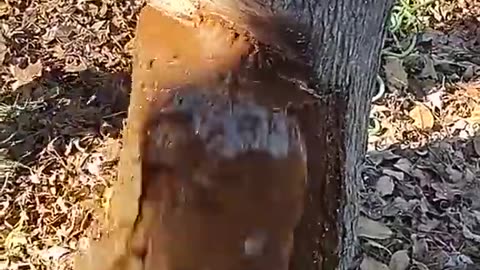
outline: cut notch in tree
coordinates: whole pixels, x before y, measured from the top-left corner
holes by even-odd
[[[386,15],[391,3],[378,1],[317,1],[293,2],[269,0],[262,4],[257,1],[218,0],[177,2],[193,3],[186,18],[179,13],[179,9],[165,9],[171,1],[158,0],[143,10],[137,27],[133,74],[133,88],[119,171],[119,183],[112,200],[112,231],[109,237],[92,249],[103,269],[189,269],[200,266],[216,269],[334,269],[339,263],[341,269],[347,269],[356,253],[354,226],[358,211],[356,204],[357,169],[365,147],[367,113],[377,66]],[[263,256],[251,258],[247,255],[263,252]],[[90,264],[87,269],[98,269]]]

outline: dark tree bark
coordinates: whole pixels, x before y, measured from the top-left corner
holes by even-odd
[[[393,1],[355,0],[197,0],[152,0],[152,6],[144,10],[139,21],[133,71],[133,87],[123,151],[119,167],[119,184],[115,190],[111,205],[112,233],[100,245],[92,247],[90,260],[83,260],[86,269],[95,269],[95,263],[102,269],[193,269],[190,260],[215,269],[284,269],[298,270],[351,269],[358,251],[354,227],[359,214],[357,196],[359,184],[358,169],[365,151],[368,113],[378,67],[386,19]],[[209,109],[205,104],[212,104],[223,120],[243,125],[246,117],[268,116],[257,125],[272,125],[271,118],[277,119],[276,125],[285,125],[287,129],[277,134],[286,140],[277,142],[288,146],[288,155],[281,159],[272,158],[274,146],[251,145],[240,139],[252,151],[237,155],[232,160],[220,159],[222,169],[211,165],[216,159],[206,153],[204,142],[196,142],[189,128],[197,117],[208,126],[215,118],[201,114]],[[216,241],[228,248],[252,226],[263,226],[275,243],[261,259],[247,263],[228,250],[222,256],[205,251],[205,242]],[[171,212],[178,208],[178,195],[186,189],[197,212],[176,218]],[[192,178],[199,166],[204,169],[207,182],[219,188],[215,198],[197,184],[183,180]],[[178,148],[160,147],[150,135],[158,129],[160,135],[173,138]],[[239,185],[233,174],[256,180],[254,187]],[[246,95],[255,103],[253,107],[236,99],[237,95]],[[202,58],[208,53],[214,54],[222,60],[210,62]],[[263,199],[275,192],[282,196],[274,202]],[[278,131],[267,128],[264,135],[267,141],[274,139],[268,135]],[[179,65],[178,69],[169,68],[173,61]],[[175,103],[178,96],[187,103]],[[230,104],[230,111],[218,104]],[[217,265],[209,265],[209,259],[216,260]],[[243,111],[249,112],[241,115],[231,111]],[[227,225],[227,215],[234,225]],[[226,124],[220,128],[228,134]],[[232,186],[223,184],[229,178]],[[172,221],[159,220],[159,215]],[[160,111],[173,112],[167,116]],[[196,228],[186,221],[197,223]],[[179,251],[172,245],[180,245]],[[280,114],[272,113],[279,108]],[[182,234],[190,236],[183,240]]]

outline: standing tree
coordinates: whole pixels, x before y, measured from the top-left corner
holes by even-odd
[[[141,12],[137,28],[133,67],[133,86],[122,155],[119,166],[119,180],[113,195],[110,209],[111,229],[107,237],[92,247],[90,254],[80,261],[79,268],[92,269],[186,269],[289,269],[294,270],[349,269],[358,254],[354,220],[359,216],[357,193],[359,184],[358,169],[365,151],[368,113],[380,56],[386,19],[393,1],[355,0],[153,0]]]

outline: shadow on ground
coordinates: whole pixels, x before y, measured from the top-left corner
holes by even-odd
[[[406,269],[397,267],[407,264],[415,265],[414,269],[480,269],[480,166],[480,136],[464,139],[453,138],[432,142],[421,148],[403,150],[395,145],[386,150],[369,152],[362,175],[364,184],[361,196],[363,217],[360,221],[360,233],[364,252],[377,261],[389,265],[391,269]]]
[[[7,95],[3,95],[0,101],[0,212],[0,245],[6,248],[0,252],[0,266],[17,267],[30,263],[52,267],[66,262],[65,267],[70,263],[69,259],[74,250],[84,248],[89,237],[97,238],[100,234],[102,212],[109,189],[116,176],[116,166],[121,145],[121,133],[129,102],[130,74],[126,73],[111,74],[89,70],[76,73],[51,72]]]
[[[105,136],[118,137],[128,108],[130,85],[130,74],[124,73],[109,74],[87,70],[79,73],[67,74],[56,74],[50,73],[20,88],[3,99],[3,111],[4,125],[0,132],[0,147],[8,148],[9,154],[14,160],[27,164],[36,159],[38,151],[45,148],[54,141],[59,141],[53,145],[59,146],[76,137],[95,136]],[[59,152],[67,149],[60,148]]]

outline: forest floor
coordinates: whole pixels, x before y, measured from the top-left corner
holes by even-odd
[[[88,247],[89,239],[99,237],[103,213],[108,201],[121,146],[121,133],[126,114],[130,84],[130,53],[136,17],[144,1],[9,0],[0,2],[0,148],[0,269],[71,269],[72,256]],[[388,35],[380,74],[386,91],[379,90],[372,107],[368,153],[362,173],[363,187],[361,195],[362,213],[358,228],[364,254],[361,270],[450,269],[480,269],[480,5],[474,0],[434,2],[420,19],[428,27],[416,34]]]
[[[476,1],[455,1],[451,3],[444,2],[428,13],[424,24],[430,26],[416,35],[415,46],[405,49],[404,57],[384,55],[381,74],[387,90],[374,99],[371,115],[371,126],[369,136],[369,150],[363,171],[362,212],[359,227],[364,255],[361,270],[374,269],[404,270],[409,269],[480,269],[480,59],[480,3]],[[412,44],[412,35],[399,44]]]

